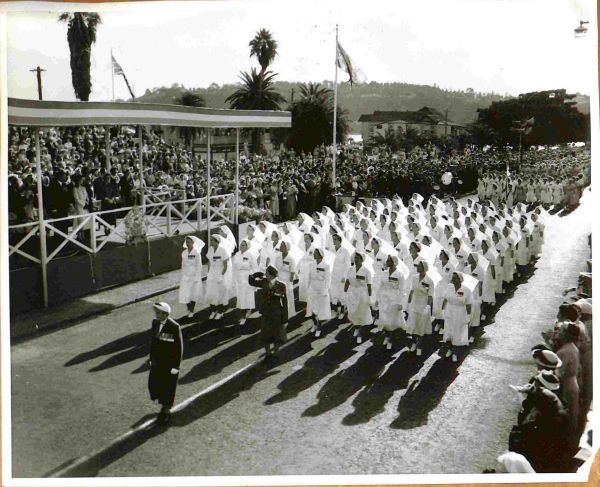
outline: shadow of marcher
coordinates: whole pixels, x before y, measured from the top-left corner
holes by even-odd
[[[328,380],[319,391],[317,394],[318,403],[311,406],[302,413],[302,417],[315,417],[333,409],[341,405],[364,386],[375,381],[391,357],[391,354],[383,352],[380,347],[375,346],[371,346],[353,364],[339,372]]]
[[[412,429],[427,424],[429,413],[435,409],[443,397],[447,389],[458,376],[458,368],[466,356],[465,352],[457,356],[459,361],[455,363],[447,359],[438,359],[432,366],[425,377],[418,382],[413,382],[400,400],[398,406],[398,411],[399,415],[389,426],[394,429]]]
[[[375,416],[383,412],[388,402],[396,391],[404,389],[408,386],[410,379],[419,372],[425,362],[436,350],[432,347],[428,347],[421,356],[417,356],[409,352],[407,348],[403,349],[398,357],[388,368],[385,373],[378,378],[372,385],[368,386],[361,390],[352,403],[354,411],[343,418],[342,423],[349,426],[366,423]]]
[[[179,382],[183,384],[191,383],[200,380],[205,379],[220,372],[226,367],[232,364],[236,361],[262,348],[260,337],[260,333],[254,333],[221,350],[210,358],[203,360],[191,368],[185,376],[181,377]],[[300,327],[304,318],[298,315],[289,322],[287,330],[288,334]]]
[[[301,369],[293,373],[287,377],[281,382],[277,386],[280,391],[275,395],[265,401],[267,405],[278,403],[294,398],[304,391],[335,371],[339,365],[356,353],[355,349],[350,348],[346,345],[338,342],[333,342],[314,356],[308,358],[303,365]]]

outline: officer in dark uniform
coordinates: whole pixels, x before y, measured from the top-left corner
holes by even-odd
[[[280,345],[286,341],[286,325],[288,318],[288,311],[286,287],[284,283],[277,279],[278,271],[274,266],[269,265],[266,270],[266,274],[260,273],[256,273],[249,276],[249,285],[259,288],[256,294],[257,307],[261,314],[261,340],[265,350],[265,360],[269,360],[273,358],[277,358]],[[270,349],[272,344],[274,348],[274,355]]]
[[[170,306],[163,302],[158,302],[153,305],[156,317],[152,322],[152,336],[149,363],[150,367],[148,386],[151,400],[159,402],[162,407],[157,419],[159,423],[164,424],[170,422],[170,408],[173,407],[183,349],[182,335],[180,325],[169,316],[171,311]]]

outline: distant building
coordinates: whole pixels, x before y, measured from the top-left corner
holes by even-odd
[[[465,131],[465,126],[446,119],[445,115],[438,111],[429,107],[425,106],[418,111],[376,111],[371,114],[364,114],[360,116],[362,138],[364,143],[368,143],[369,139],[377,134],[383,134],[390,130],[405,132],[410,127],[421,132],[425,131],[437,135],[454,135]]]

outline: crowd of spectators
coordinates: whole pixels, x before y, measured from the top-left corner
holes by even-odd
[[[592,400],[592,334],[591,273],[581,273],[579,285],[559,308],[556,322],[548,331],[543,333],[544,342],[532,347],[532,356],[537,365],[538,371],[525,386],[511,386],[525,398],[509,440],[510,450],[524,456],[535,472],[573,472],[581,463],[578,454]]]
[[[355,198],[399,195],[408,199],[415,191],[427,198],[434,193],[464,193],[476,191],[479,176],[483,173],[504,174],[507,166],[530,174],[535,171],[546,176],[554,166],[557,177],[565,164],[581,156],[581,150],[566,146],[553,151],[525,151],[521,159],[516,151],[487,148],[483,149],[471,148],[442,154],[432,145],[416,148],[408,154],[402,152],[394,153],[382,147],[366,148],[350,145],[339,148],[336,163],[336,184],[332,184],[332,153],[329,147],[317,147],[312,154],[297,154],[292,151],[280,150],[266,156],[242,154],[240,168],[240,205],[251,209],[268,210],[272,221],[293,219],[299,212],[309,213],[323,206],[335,207],[337,194]],[[143,145],[143,175],[139,173],[139,139],[135,130],[127,127],[110,127],[110,167],[107,167],[105,128],[85,126],[43,130],[40,137],[43,198],[46,219],[55,219],[91,211],[111,210],[134,205],[138,201],[141,187],[166,187],[180,190],[177,197],[199,198],[206,196],[206,159],[177,143],[170,141],[149,128],[144,128]],[[9,208],[11,224],[36,221],[37,200],[34,128],[9,127]],[[213,160],[211,164],[211,195],[217,195],[235,192],[235,159]],[[116,213],[106,214],[109,223],[114,223]]]

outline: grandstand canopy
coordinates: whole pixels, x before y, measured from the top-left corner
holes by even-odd
[[[8,98],[8,124],[15,125],[47,127],[70,126],[99,125],[150,125],[229,128],[254,128],[291,127],[291,113],[287,111],[243,110],[201,108],[161,104],[99,102],[78,102],[44,101]]]

